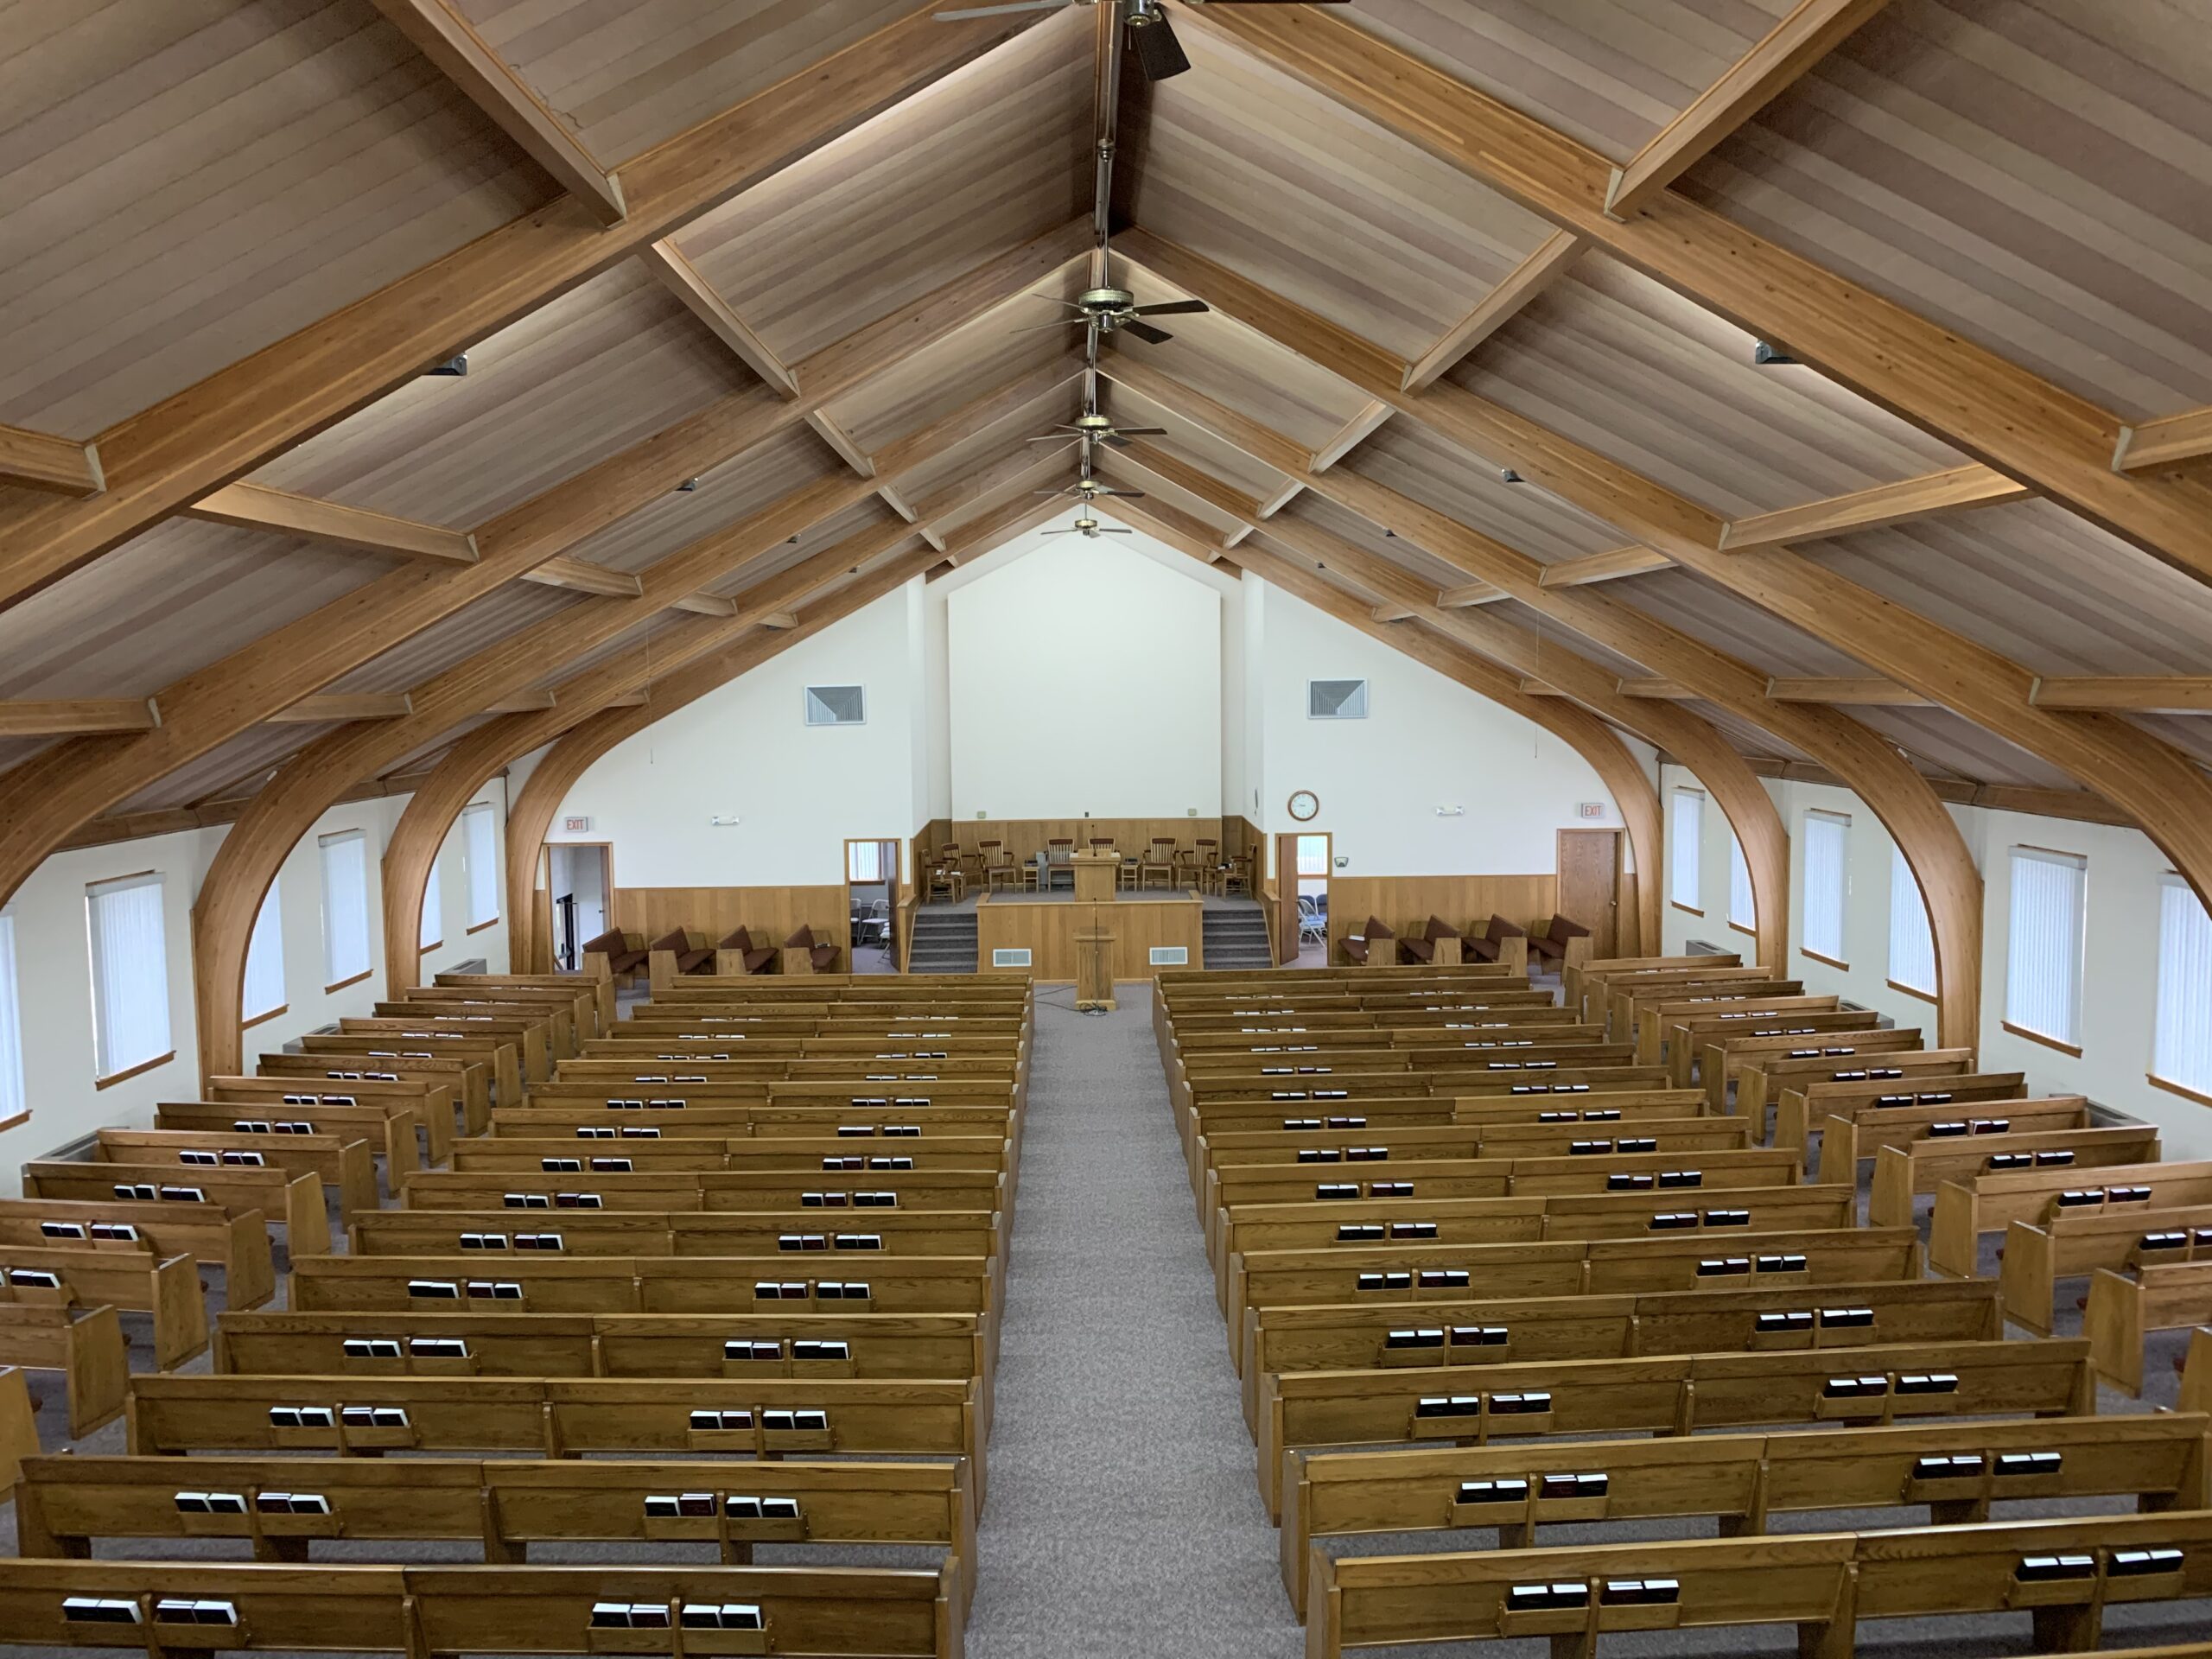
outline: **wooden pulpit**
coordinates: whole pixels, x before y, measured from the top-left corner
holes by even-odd
[[[1115,901],[1117,880],[1122,860],[1118,852],[1102,850],[1082,850],[1071,855],[1075,899],[1081,903],[1110,903]]]
[[[1111,1011],[1118,1007],[1114,995],[1113,950],[1116,935],[1101,924],[1103,918],[1094,912],[1092,924],[1077,928],[1075,936],[1077,966],[1076,1007],[1078,1011],[1098,1009]]]

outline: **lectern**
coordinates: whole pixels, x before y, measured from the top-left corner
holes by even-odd
[[[1114,931],[1103,925],[1104,913],[1093,910],[1087,925],[1078,927],[1075,934],[1077,965],[1076,1007],[1079,1012],[1096,1009],[1111,1011],[1118,1007],[1114,995],[1113,963]]]
[[[1075,899],[1080,903],[1113,903],[1122,860],[1118,853],[1109,850],[1086,849],[1071,855]]]

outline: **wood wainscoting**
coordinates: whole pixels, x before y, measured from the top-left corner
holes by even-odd
[[[1114,933],[1112,976],[1116,982],[1147,979],[1163,970],[1150,963],[1153,947],[1185,947],[1188,962],[1173,964],[1175,969],[1203,968],[1202,906],[1196,896],[1185,893],[1174,895],[1126,896],[1109,905],[1065,901],[979,901],[978,972],[1028,975],[1040,981],[1072,981],[1076,975],[1076,936],[1077,930],[1100,926]],[[993,968],[994,949],[1029,949],[1032,960],[1027,967]]]
[[[626,932],[639,932],[649,941],[678,927],[704,932],[710,945],[742,925],[759,939],[779,944],[803,925],[811,925],[818,940],[837,944],[842,954],[837,971],[849,971],[848,894],[842,883],[819,886],[615,888],[612,906],[613,925]]]
[[[1434,913],[1461,930],[1478,930],[1494,912],[1526,929],[1550,917],[1556,901],[1558,882],[1555,872],[1536,874],[1453,875],[1378,877],[1333,875],[1330,893],[1330,962],[1343,961],[1342,943],[1346,934],[1360,931],[1371,914],[1402,935],[1420,930]]]

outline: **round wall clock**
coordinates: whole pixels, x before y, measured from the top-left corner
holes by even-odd
[[[1287,810],[1292,819],[1302,823],[1310,822],[1318,815],[1319,808],[1319,798],[1310,790],[1301,790],[1292,793],[1287,803]]]

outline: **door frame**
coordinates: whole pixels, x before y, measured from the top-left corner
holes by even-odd
[[[548,964],[555,971],[581,971],[581,963],[576,969],[561,969],[558,964],[558,939],[553,936],[558,895],[555,891],[551,868],[553,849],[557,847],[572,850],[595,849],[600,852],[603,887],[603,927],[609,930],[616,925],[612,842],[608,841],[546,841],[541,842],[540,855],[546,893]]]
[[[851,848],[859,844],[872,844],[879,848],[879,863],[882,862],[880,849],[890,848],[888,868],[880,880],[886,890],[893,944],[895,947],[906,844],[904,837],[880,836],[843,836],[842,847],[841,877],[846,895],[844,912],[847,920],[843,944],[849,966],[852,960],[853,887]]]
[[[1610,907],[1612,935],[1612,950],[1596,954],[1620,954],[1621,942],[1621,887],[1625,842],[1624,831],[1619,826],[1562,826],[1555,830],[1554,911],[1560,910],[1564,904],[1560,883],[1567,865],[1567,849],[1568,837],[1604,836],[1611,837],[1613,844],[1612,877],[1606,902]]]
[[[1299,898],[1298,841],[1310,836],[1324,841],[1323,870],[1319,877],[1326,893],[1332,893],[1333,865],[1333,832],[1309,828],[1279,833],[1276,839],[1277,876],[1281,924],[1286,931],[1287,955],[1284,963],[1295,963],[1300,950],[1298,936]],[[1324,944],[1324,967],[1330,962],[1333,939]],[[1325,921],[1333,917],[1333,906],[1324,900]]]

